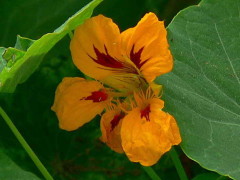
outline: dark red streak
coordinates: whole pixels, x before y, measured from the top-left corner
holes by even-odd
[[[115,127],[119,124],[120,120],[124,117],[124,114],[121,112],[120,114],[114,116],[114,117],[111,121],[111,131],[113,131]]]
[[[103,91],[93,91],[91,95],[83,99],[86,100],[92,100],[94,102],[100,102],[104,101],[108,98],[108,94]]]
[[[147,121],[150,121],[149,113],[151,112],[150,107],[150,105],[148,105],[145,109],[141,110],[141,118],[145,117]]]
[[[146,61],[142,61],[141,59],[141,55],[144,49],[144,47],[140,48],[137,52],[134,52],[134,44],[133,46],[130,53],[130,58],[131,60],[137,67],[139,69],[144,65]]]
[[[107,49],[105,45],[104,44],[105,52],[106,53],[101,53],[93,44],[93,48],[96,55],[97,56],[96,59],[92,57],[89,54],[89,57],[95,61],[97,63],[103,66],[113,68],[123,68],[124,66],[121,62],[115,59],[111,56],[109,54]]]

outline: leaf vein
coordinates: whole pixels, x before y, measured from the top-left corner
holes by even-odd
[[[209,103],[212,104],[214,104],[221,109],[223,109],[223,110],[228,112],[229,113],[234,115],[240,118],[240,114],[238,114],[220,105],[215,102],[212,101],[206,98],[201,95],[188,90],[182,87],[175,85],[175,87],[176,87],[187,93],[191,94],[199,98],[200,99],[204,100]]]
[[[218,24],[214,23],[214,26],[217,33],[217,35],[221,44],[225,54],[230,65],[235,77],[236,77],[237,80],[239,85],[240,85],[240,80],[234,68],[231,60],[227,52],[221,37],[218,30],[217,25]]]

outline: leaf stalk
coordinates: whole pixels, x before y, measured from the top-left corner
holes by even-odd
[[[18,130],[9,117],[2,108],[1,106],[0,108],[0,114],[13,133],[19,142],[28,154],[39,170],[45,178],[47,180],[53,180],[52,176],[51,176],[47,170],[36,155],[28,144]]]

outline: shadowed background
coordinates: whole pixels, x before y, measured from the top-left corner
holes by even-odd
[[[63,77],[83,76],[72,64],[69,47],[70,37],[65,37],[48,53],[38,70],[23,84],[18,86],[14,94],[0,94],[0,104],[9,115],[22,134],[41,160],[46,166],[56,179],[132,179],[136,176],[140,179],[148,179],[148,177],[138,164],[131,163],[124,155],[118,154],[112,151],[97,139],[101,136],[99,125],[99,117],[76,131],[72,132],[67,132],[59,129],[57,119],[55,115],[50,109],[54,99],[55,89]],[[54,31],[58,27],[71,16],[90,1],[84,0],[61,0],[57,1],[47,0],[24,1],[16,0],[14,1],[0,1],[0,35],[0,45],[5,47],[14,46],[17,34],[27,38],[37,39],[46,33]],[[190,5],[197,4],[199,0],[105,0],[94,10],[94,15],[102,14],[113,19],[119,26],[122,31],[135,25],[145,13],[151,11],[157,14],[160,19],[165,21],[166,26],[180,10]],[[40,176],[39,172],[1,118],[0,119],[0,150],[4,152],[22,168],[31,171]],[[160,175],[164,179],[178,179],[176,171],[167,153],[154,168]],[[206,171],[185,157],[179,150],[182,155],[182,160],[189,176],[193,177],[198,173]]]

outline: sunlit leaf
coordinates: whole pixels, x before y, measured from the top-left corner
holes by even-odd
[[[103,0],[94,0],[87,5],[70,18],[62,25],[58,28],[52,33],[49,33],[44,35],[33,43],[22,56],[23,57],[18,56],[18,59],[14,59],[8,67],[8,65],[4,68],[2,70],[0,74],[0,92],[12,92],[16,89],[17,84],[22,83],[35,71],[48,51],[59,41],[69,32],[73,30],[86,19],[90,17],[94,8]],[[17,41],[17,46],[26,48],[29,44]],[[15,56],[13,52],[12,56],[7,56],[11,58]],[[19,55],[19,51],[17,54]]]

